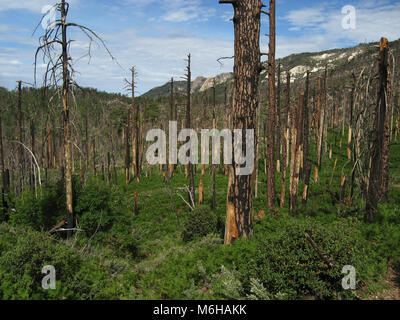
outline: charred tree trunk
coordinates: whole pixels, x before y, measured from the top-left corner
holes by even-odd
[[[255,114],[259,101],[258,90],[259,74],[261,70],[260,55],[260,15],[262,7],[261,0],[247,0],[225,1],[220,0],[220,3],[232,3],[234,8],[235,52],[233,94],[233,129],[242,130],[242,136],[245,143],[242,144],[242,151],[248,143],[253,143],[254,149],[254,141],[250,141],[249,137],[246,136],[246,129],[255,129]],[[233,158],[233,163],[229,169],[229,178],[227,198],[227,210],[224,243],[229,244],[235,239],[241,237],[248,238],[252,236],[253,232],[253,198],[255,174],[254,166],[251,175],[238,175],[238,171],[241,167]],[[275,1],[271,1],[271,16],[275,17]],[[271,107],[274,107],[275,96],[273,102]],[[273,66],[272,70],[275,71]]]
[[[0,160],[2,179],[2,187],[1,192],[2,202],[2,206],[3,214],[7,213],[6,212],[6,208],[7,206],[5,197],[8,192],[7,187],[6,174],[4,156],[3,136],[2,117],[2,113],[3,111],[0,104]]]
[[[186,125],[187,129],[191,129],[192,128],[191,123],[191,56],[189,53],[188,58],[187,75],[187,103],[186,108]],[[189,204],[190,202],[193,208],[195,205],[195,195],[194,174],[194,170],[192,161],[190,160],[188,165],[189,185]],[[190,153],[190,157],[192,156]]]
[[[283,208],[285,202],[286,182],[287,163],[288,153],[288,147],[287,149],[289,139],[288,128],[288,118],[290,107],[290,74],[291,73],[287,72],[286,95],[286,107],[283,118],[283,133],[282,156],[282,162],[281,169],[282,175],[281,188],[281,192],[280,207]]]
[[[96,140],[97,139],[93,138],[92,143],[92,151],[93,151],[92,155],[93,167],[93,173],[95,177],[97,177],[96,158]]]
[[[297,112],[297,121],[293,121],[292,127],[297,127],[294,130],[295,135],[292,140],[295,146],[292,150],[294,150],[292,155],[293,159],[292,184],[290,191],[290,211],[294,210],[297,205],[298,189],[300,168],[301,164],[302,142],[301,126],[302,126],[304,96],[304,92],[300,92],[298,101],[299,105]]]
[[[127,119],[126,119],[124,136],[125,154],[125,179],[127,186],[130,182],[130,148],[129,143],[130,123],[130,115],[129,117],[130,112],[128,111]]]
[[[308,198],[309,189],[311,170],[311,164],[308,160],[306,163],[305,170],[305,174],[304,187],[303,191],[302,202],[303,206],[306,206]]]
[[[268,159],[267,178],[267,206],[269,210],[274,207],[275,197],[275,170],[274,155],[275,133],[275,117],[276,105],[275,82],[275,55],[276,41],[275,18],[275,0],[270,0],[269,11],[269,41],[268,64],[269,95],[268,118],[267,131],[268,129],[267,138],[267,155]]]
[[[171,78],[170,93],[170,112],[169,117],[170,121],[174,121],[174,78]],[[170,179],[173,177],[175,169],[175,165],[170,163],[169,164],[169,177]]]
[[[381,178],[383,163],[383,147],[385,142],[384,140],[385,124],[387,108],[387,100],[386,100],[388,81],[388,58],[389,54],[388,41],[386,38],[382,38],[380,43],[379,62],[379,79],[378,100],[376,106],[374,129],[371,156],[371,165],[369,182],[366,205],[366,211],[364,216],[364,220],[370,222],[375,218],[377,210],[377,205],[380,200],[381,191],[382,189],[382,178]]]
[[[65,0],[62,0],[61,9],[62,37],[62,53],[63,75],[63,92],[62,92],[64,124],[64,145],[65,171],[66,202],[67,214],[67,228],[72,229],[74,225],[73,207],[72,184],[72,175],[69,140],[70,140],[70,131],[69,108],[68,104],[69,82],[69,74],[68,67],[69,59],[67,50],[69,44],[67,40],[67,24],[66,20],[67,16],[67,5]],[[67,237],[69,238],[73,232],[68,230]]]
[[[131,96],[132,102],[131,110],[132,118],[132,126],[131,130],[132,130],[131,134],[132,140],[132,178],[138,177],[139,175],[139,118],[139,111],[135,103],[135,69],[136,68],[132,67],[131,71],[132,73],[131,88],[132,98]]]
[[[318,120],[319,127],[318,132],[317,153],[317,160],[318,168],[319,172],[321,170],[322,158],[322,148],[323,140],[324,124],[325,114],[324,105],[322,102],[322,79],[318,78],[318,108],[319,122]]]
[[[17,188],[18,192],[22,192],[23,188],[24,180],[24,165],[23,148],[22,144],[23,142],[22,121],[22,81],[18,81],[18,98],[17,105],[18,111],[17,115],[18,137],[19,144],[18,145],[18,160],[19,174],[19,178]]]
[[[281,155],[281,116],[280,105],[281,77],[281,66],[279,63],[278,68],[278,76],[277,89],[276,110],[276,119],[277,123],[276,128],[277,132],[276,151],[277,160],[276,158],[276,171],[280,173],[281,161],[280,163]]]
[[[217,167],[216,164],[212,164],[212,206],[211,206],[214,213],[216,210],[216,171]],[[214,78],[213,87],[213,109],[212,114],[213,120],[213,129],[216,129],[217,126],[216,121],[216,105],[215,86],[215,80]],[[219,150],[214,150],[214,152],[219,152]]]
[[[303,162],[302,166],[307,172],[307,167],[306,167],[309,150],[309,108],[308,104],[309,100],[309,81],[310,71],[307,71],[306,84],[306,86],[304,98],[304,104],[303,121],[304,125],[303,126],[303,156],[302,158]]]
[[[381,200],[387,200],[387,196],[389,183],[389,176],[390,154],[390,145],[392,136],[391,123],[392,114],[393,110],[392,102],[391,74],[391,53],[392,52],[388,51],[387,70],[387,86],[385,94],[386,94],[386,114],[385,119],[383,136],[382,157],[381,179],[380,183],[381,187],[380,194],[379,196]]]
[[[86,154],[85,165],[85,173],[87,173],[89,169],[89,144],[88,127],[88,112],[86,109],[85,120],[85,150]]]

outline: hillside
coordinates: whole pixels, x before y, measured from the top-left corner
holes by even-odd
[[[293,82],[304,79],[308,70],[315,74],[322,74],[326,66],[334,73],[341,77],[346,77],[355,70],[361,70],[363,67],[369,70],[377,54],[376,47],[380,45],[377,41],[373,43],[363,44],[350,48],[336,49],[318,52],[309,52],[294,54],[288,56],[277,60],[277,64],[281,64],[282,72],[290,71],[292,77],[291,81]],[[168,97],[170,93],[170,81],[165,84],[154,88],[141,96],[149,98]],[[207,78],[199,76],[192,83],[192,93],[196,93],[204,91],[212,87],[213,78]],[[223,73],[215,77],[217,85],[229,86],[233,79],[233,73]],[[400,55],[400,39],[390,43],[391,50],[396,58]],[[175,86],[177,92],[186,92],[186,81],[176,81]],[[260,75],[262,85],[267,83],[267,71],[263,70]],[[286,75],[282,75],[282,80],[285,81]],[[266,61],[262,64],[266,67]]]

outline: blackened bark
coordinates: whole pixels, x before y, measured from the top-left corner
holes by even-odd
[[[379,81],[378,98],[376,106],[375,119],[373,137],[373,142],[371,154],[371,165],[369,182],[366,205],[366,211],[364,216],[364,220],[370,222],[375,218],[377,210],[377,205],[380,200],[381,190],[381,181],[382,167],[385,124],[387,107],[386,99],[388,80],[388,41],[386,38],[382,38],[380,43],[379,62]]]
[[[186,123],[186,127],[187,129],[191,129],[191,76],[191,56],[189,53],[188,57],[187,78],[187,96]],[[194,173],[194,170],[192,161],[189,161],[188,168],[189,172],[189,203],[191,203],[192,207],[194,207],[196,202],[195,197]]]
[[[275,111],[276,107],[275,82],[275,55],[276,41],[275,18],[275,0],[270,0],[269,11],[269,41],[268,64],[269,93],[269,104],[267,113],[268,117],[267,131],[267,158],[268,156],[267,169],[267,203],[268,209],[274,208],[275,196],[275,170],[274,155],[275,133]]]
[[[285,202],[286,184],[287,161],[288,155],[288,147],[287,149],[289,137],[288,130],[288,118],[290,106],[290,74],[291,73],[287,72],[286,89],[286,107],[284,111],[283,120],[283,133],[282,156],[282,162],[281,169],[282,175],[281,188],[281,192],[280,207],[282,208]]]
[[[255,129],[255,115],[259,100],[258,90],[259,74],[261,69],[260,56],[260,17],[262,5],[261,0],[236,0],[233,4],[234,8],[235,52],[233,94],[233,128],[238,130],[241,129],[244,142],[242,146],[244,150],[249,142],[245,129]],[[254,188],[255,172],[254,167],[251,175],[236,175],[240,165],[234,162],[229,169],[229,178],[227,198],[227,210],[224,243],[229,244],[235,239],[241,237],[248,238],[252,236],[253,232],[253,192]],[[275,1],[271,1],[273,9],[274,10]]]

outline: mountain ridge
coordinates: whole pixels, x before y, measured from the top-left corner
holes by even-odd
[[[276,60],[277,65],[280,64],[282,73],[289,71],[291,75],[291,82],[293,82],[304,79],[308,70],[312,73],[317,74],[322,73],[326,67],[345,74],[350,72],[358,66],[368,67],[374,60],[370,58],[378,55],[376,47],[379,47],[379,42],[372,42],[370,43],[362,43],[353,47],[332,49],[316,52],[310,52],[296,53]],[[223,73],[213,77],[207,78],[203,76],[197,77],[192,83],[192,94],[204,91],[212,87],[214,77],[217,85],[226,85],[233,80],[233,73]],[[153,98],[165,97],[170,95],[170,81],[163,85],[155,87],[142,95],[142,97]],[[398,56],[400,52],[400,39],[388,43],[392,51]],[[174,83],[176,92],[186,93],[186,81],[177,81]],[[260,80],[263,85],[267,81],[267,71],[265,68],[260,75]],[[263,62],[264,69],[267,65],[267,62]],[[285,74],[282,74],[282,80],[284,81]]]

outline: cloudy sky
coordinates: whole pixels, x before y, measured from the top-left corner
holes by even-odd
[[[129,77],[129,68],[134,64],[138,73],[137,95],[142,94],[153,87],[164,84],[173,76],[177,78],[185,73],[185,57],[189,51],[192,55],[193,77],[202,76],[208,77],[232,70],[232,61],[225,61],[222,67],[216,60],[220,57],[233,55],[233,25],[231,21],[233,10],[231,5],[219,5],[217,0],[70,0],[69,20],[89,27],[98,33],[106,42],[108,47],[119,63],[115,63],[100,45],[92,44],[92,58],[84,57],[89,43],[84,34],[71,30],[70,38],[76,40],[71,47],[71,55],[75,59],[76,79],[79,85],[92,87],[109,92],[124,92],[124,79]],[[277,57],[283,57],[293,53],[321,51],[329,49],[353,46],[363,42],[378,41],[382,35],[391,40],[400,39],[400,1],[372,0],[355,1],[349,0],[332,0],[324,2],[317,0],[277,0]],[[38,40],[44,31],[41,25],[33,36],[32,33],[42,17],[42,11],[45,6],[54,4],[54,0],[0,0],[0,86],[13,89],[19,79],[29,83],[34,82],[34,55]],[[342,7],[352,5],[356,10],[356,29],[344,29],[341,24],[344,17]],[[262,34],[268,34],[267,18],[263,15]],[[43,61],[39,61],[38,85],[42,80],[40,73],[44,66]],[[262,51],[267,51],[267,37],[262,37]]]

